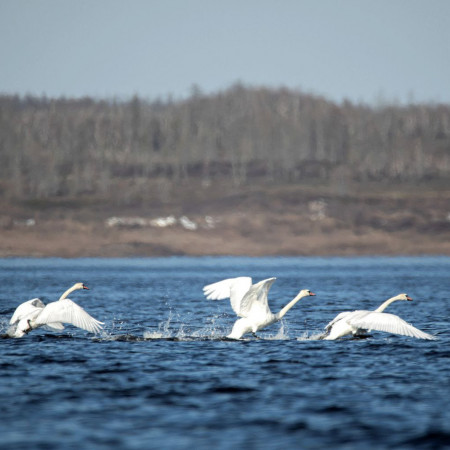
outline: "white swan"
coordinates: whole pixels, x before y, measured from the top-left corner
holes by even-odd
[[[385,301],[375,311],[362,310],[358,310],[351,312],[343,312],[337,315],[326,327],[326,332],[319,338],[326,340],[334,340],[350,334],[357,335],[362,332],[374,330],[381,331],[423,339],[434,340],[435,337],[420,330],[409,324],[399,317],[395,315],[382,312],[394,301],[402,300],[413,301],[406,293],[402,293]]]
[[[92,317],[82,308],[67,297],[71,292],[80,289],[90,289],[82,283],[76,283],[69,289],[63,293],[58,301],[52,302],[46,305],[38,298],[27,301],[18,306],[10,320],[10,325],[12,325],[8,331],[8,335],[19,338],[28,333],[33,329],[43,326],[47,327],[53,330],[60,330],[64,329],[63,323],[68,323],[93,333],[99,332],[102,328],[103,322],[98,321]]]
[[[236,321],[231,332],[227,337],[234,339],[239,339],[245,334],[251,332],[254,334],[259,330],[268,326],[282,319],[287,312],[302,298],[308,296],[316,295],[308,290],[301,290],[296,297],[277,313],[273,314],[270,310],[267,297],[270,287],[277,278],[270,278],[259,282],[253,285],[251,277],[238,277],[224,280],[208,285],[203,288],[204,294],[207,299],[216,300],[230,298],[230,302],[233,310],[241,318]]]

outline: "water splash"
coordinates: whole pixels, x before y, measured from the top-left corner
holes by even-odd
[[[193,327],[182,321],[179,314],[174,315],[173,311],[169,311],[169,315],[165,321],[159,323],[157,330],[148,330],[144,331],[143,336],[144,339],[172,339],[182,341],[209,339],[222,339],[229,333],[228,326],[224,326],[219,322],[224,319],[222,314],[208,318],[208,323],[198,327]],[[178,328],[174,327],[174,323],[178,325]],[[191,323],[188,319],[186,323]]]
[[[0,333],[6,333],[10,325],[9,324],[9,320],[6,318],[0,318]]]
[[[193,336],[198,338],[222,339],[229,334],[229,330],[226,329],[217,322],[223,318],[223,314],[212,316],[209,320],[209,324],[193,332]]]
[[[322,335],[323,337],[323,332],[314,332],[313,334],[309,334],[309,332],[305,331],[302,335],[297,337],[296,340],[301,341],[321,340]]]
[[[268,336],[266,339],[269,340],[289,340],[288,331],[288,327],[285,321],[283,319],[280,323],[280,327],[278,331],[275,335]]]
[[[173,337],[170,327],[173,317],[173,313],[170,309],[168,317],[165,321],[159,323],[157,331],[146,330],[143,334],[143,339],[164,339]]]

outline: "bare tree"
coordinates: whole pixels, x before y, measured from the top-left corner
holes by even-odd
[[[344,102],[338,105],[323,98],[287,89],[250,88],[238,83],[224,91],[207,95],[194,85],[190,98],[178,101],[147,101],[135,96],[130,101],[81,99],[54,99],[0,95],[0,189],[7,197],[28,198],[47,198],[57,196],[102,195],[146,198],[146,180],[157,180],[164,190],[163,198],[169,198],[171,184],[198,177],[207,185],[217,177],[231,185],[260,182],[292,183],[312,177],[334,184],[343,193],[352,180],[420,180],[432,177],[448,180],[450,172],[450,105],[419,105],[371,107]]]

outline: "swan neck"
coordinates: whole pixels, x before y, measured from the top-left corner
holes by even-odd
[[[279,320],[284,317],[284,316],[299,300],[305,296],[306,295],[299,294],[285,306],[276,314],[278,320]]]
[[[59,300],[63,300],[66,299],[69,294],[77,289],[76,285],[74,285],[63,293],[59,299]]]
[[[382,312],[392,303],[397,300],[400,300],[396,297],[393,297],[387,300],[378,307],[375,311],[376,312]]]

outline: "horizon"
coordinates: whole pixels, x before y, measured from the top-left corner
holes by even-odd
[[[338,106],[348,103],[356,107],[361,106],[375,109],[387,107],[394,107],[405,108],[409,106],[424,106],[428,107],[441,106],[450,106],[450,101],[425,100],[421,101],[412,98],[403,102],[396,98],[387,98],[382,95],[370,102],[362,100],[355,100],[345,97],[340,100],[336,100],[326,95],[305,91],[299,88],[294,88],[287,86],[254,85],[242,83],[238,81],[220,89],[209,92],[204,91],[201,86],[195,84],[190,87],[189,93],[181,97],[176,97],[171,94],[157,96],[153,98],[136,93],[132,94],[104,96],[84,95],[77,95],[69,96],[62,94],[58,96],[50,96],[45,93],[40,94],[11,92],[4,92],[0,91],[0,97],[18,97],[20,101],[25,101],[29,98],[36,100],[57,101],[76,101],[90,100],[96,102],[127,103],[136,98],[142,102],[151,103],[175,103],[187,101],[197,96],[204,97],[213,97],[220,94],[225,94],[237,86],[250,90],[266,90],[271,92],[275,92],[281,90],[285,90],[294,95],[306,96],[315,99],[319,99]]]

